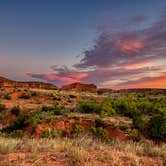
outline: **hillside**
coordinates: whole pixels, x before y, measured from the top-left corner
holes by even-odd
[[[69,85],[64,88],[56,89],[48,88],[45,83],[22,83],[8,80],[4,78],[1,78],[2,85],[0,89],[0,165],[51,165],[79,165],[83,166],[88,164],[100,166],[101,165],[122,165],[126,166],[135,165],[152,165],[161,166],[165,163],[166,153],[165,149],[166,147],[166,97],[165,90],[148,89],[130,90],[97,90],[97,86],[78,83]]]
[[[37,82],[22,82],[10,80],[6,78],[2,77],[0,77],[0,87],[15,87],[30,88],[34,88],[49,89],[58,89],[57,86],[54,85],[49,83]]]

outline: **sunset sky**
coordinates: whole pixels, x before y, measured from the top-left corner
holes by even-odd
[[[66,84],[75,82],[94,83],[100,87],[117,89],[130,88],[166,88],[166,0],[0,0],[0,75],[11,79],[23,81],[41,81],[53,83],[59,86]]]

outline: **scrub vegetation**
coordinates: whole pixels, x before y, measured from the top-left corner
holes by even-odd
[[[154,165],[161,165],[165,164],[166,152],[166,94],[164,90],[157,92],[155,90],[149,93],[129,91],[115,91],[83,92],[59,90],[30,89],[16,88],[5,89],[1,89],[0,108],[0,161],[2,165],[19,164],[23,165],[24,162],[28,164],[39,165],[46,163],[66,165],[96,165],[100,165],[104,163],[106,165],[117,165],[118,162],[121,165],[146,165],[151,162]],[[4,98],[6,91],[11,95],[11,100]],[[13,155],[14,156],[12,161],[8,159]]]

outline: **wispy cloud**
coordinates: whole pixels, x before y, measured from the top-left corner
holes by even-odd
[[[84,78],[87,77],[88,73],[82,72],[77,72],[76,70],[72,70],[66,67],[67,66],[60,67],[56,66],[52,66],[51,68],[54,72],[54,73],[38,74],[28,73],[28,75],[34,78],[37,78],[45,80],[49,82],[55,83],[59,85],[68,83],[79,82]]]

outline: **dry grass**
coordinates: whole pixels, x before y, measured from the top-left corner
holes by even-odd
[[[86,166],[97,165],[131,165],[135,166],[142,165],[147,165],[148,161],[154,165],[162,165],[166,156],[166,144],[159,146],[154,144],[150,142],[142,142],[138,143],[130,142],[121,142],[117,140],[112,142],[110,145],[104,143],[98,140],[94,140],[90,137],[86,135],[71,139],[37,139],[18,139],[0,138],[0,156],[3,157],[2,161],[7,161],[6,158],[9,159],[12,154],[17,156],[14,161],[11,162],[17,163],[21,163],[30,162],[34,165],[40,165],[46,162],[47,163],[52,162],[50,163],[57,162],[61,161],[64,165],[82,165]],[[8,160],[9,165],[12,160]]]
[[[131,119],[127,117],[126,117],[122,116],[124,117],[120,116],[111,116],[113,117],[109,117],[103,118],[104,121],[110,123],[115,125],[113,126],[131,126],[132,124],[132,119]]]
[[[135,142],[131,141],[126,143],[127,142],[123,142],[118,140],[113,140],[111,146],[116,149],[120,151],[126,152],[130,152],[136,154],[140,156],[146,156],[157,157],[161,157],[166,159],[166,144],[158,145],[154,145],[154,143],[150,141],[146,140],[139,142]]]

